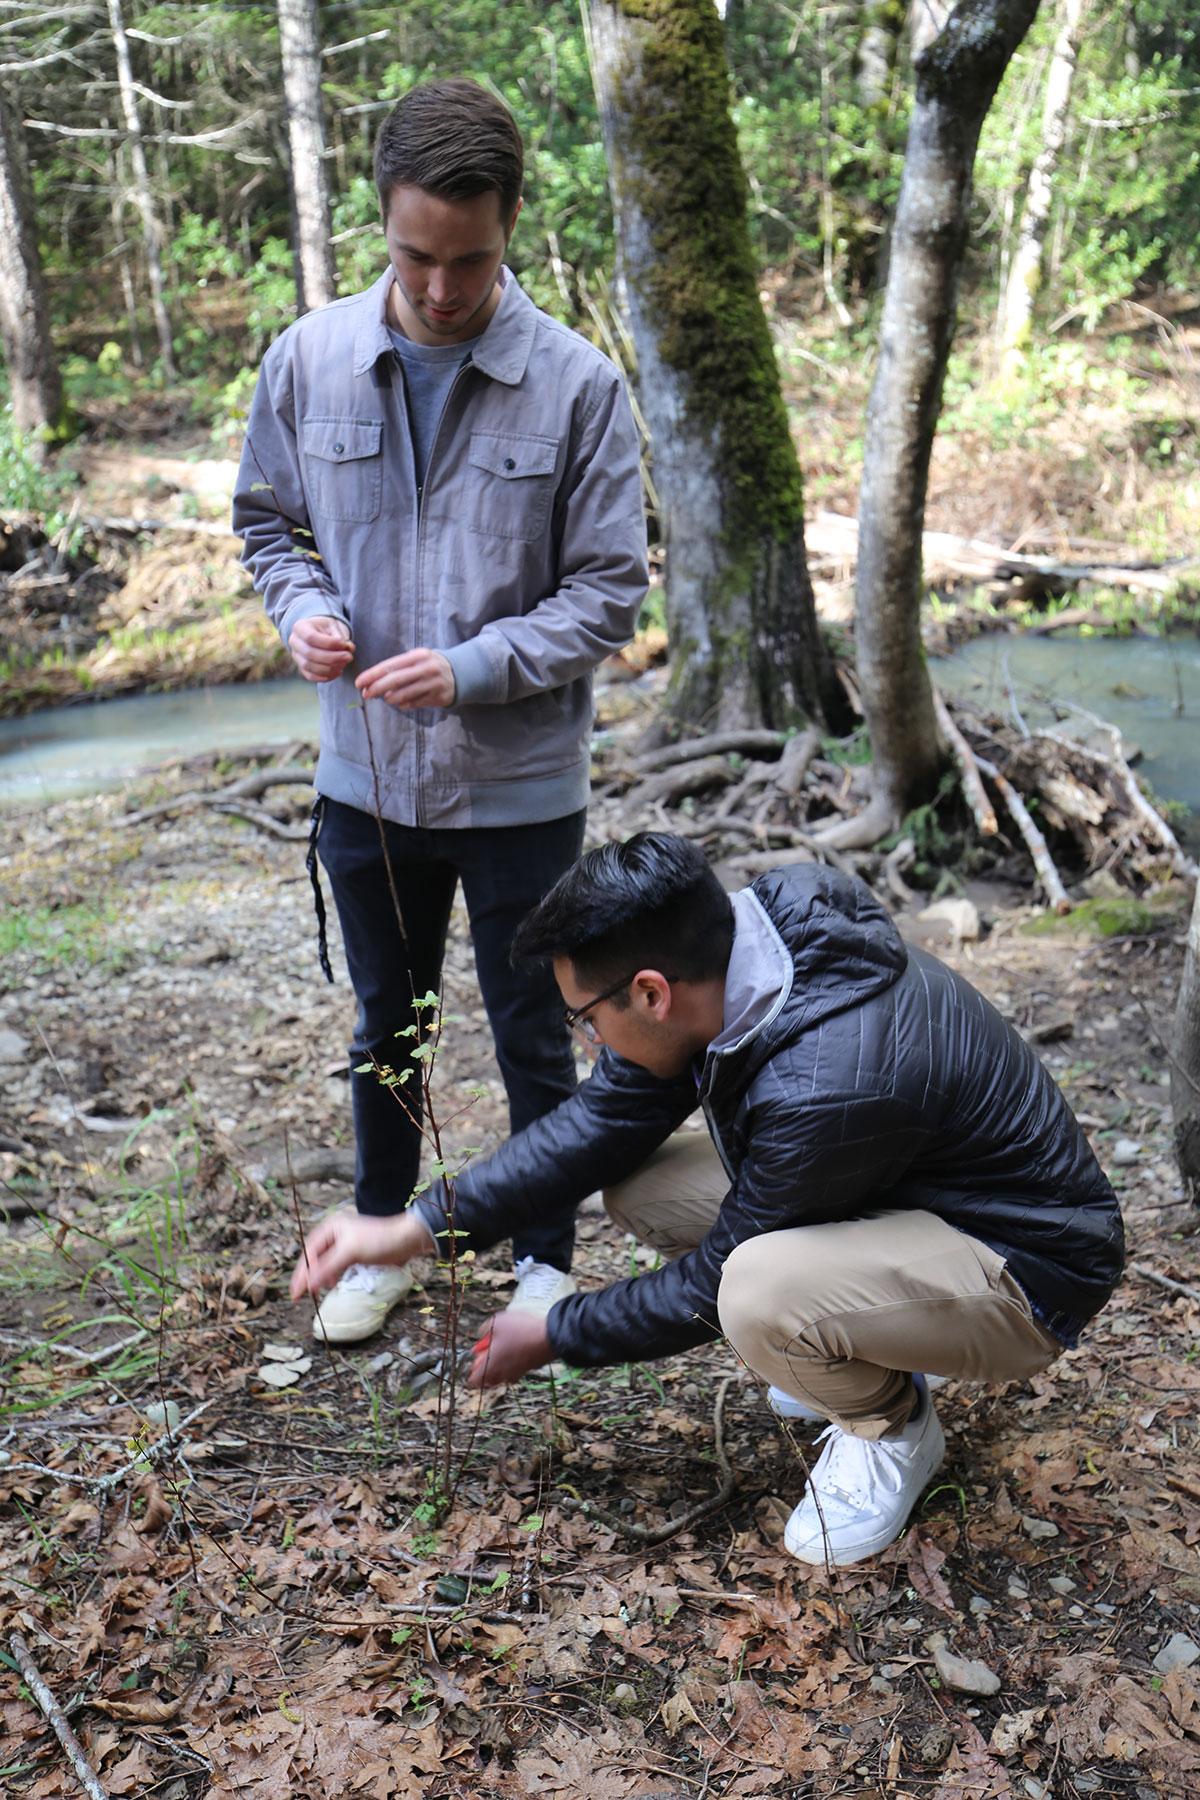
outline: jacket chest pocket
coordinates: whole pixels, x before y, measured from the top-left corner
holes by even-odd
[[[382,490],[382,422],[345,419],[311,419],[302,421],[300,435],[305,489],[312,513],[335,521],[368,522],[379,516]]]
[[[546,533],[554,494],[559,441],[552,438],[473,432],[470,437],[469,476],[471,491],[466,512],[470,528],[480,534],[532,542]]]

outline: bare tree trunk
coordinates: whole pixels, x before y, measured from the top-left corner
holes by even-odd
[[[1183,970],[1175,1011],[1171,1090],[1175,1151],[1186,1192],[1193,1203],[1200,1204],[1200,889],[1198,885],[1190,923]]]
[[[830,836],[830,843],[868,842],[894,828],[913,804],[930,799],[942,764],[931,690],[920,636],[921,548],[929,464],[956,315],[957,280],[965,248],[973,166],[980,128],[1005,68],[1036,14],[1038,0],[961,0],[939,37],[916,64],[917,85],[894,228],[882,323],[879,361],[868,406],[860,499],[856,605],[857,666],[874,762],[874,797],[866,815]]]
[[[0,335],[9,376],[14,424],[19,432],[33,440],[43,454],[46,435],[60,425],[63,407],[61,382],[50,329],[49,310],[33,222],[33,213],[21,124],[0,87]]]
[[[714,726],[779,725],[802,718],[836,719],[841,698],[817,624],[804,546],[802,479],[781,395],[772,342],[760,302],[746,218],[746,189],[728,106],[729,84],[721,23],[710,0],[588,0],[589,50],[607,152],[641,401],[650,431],[667,558],[666,600],[672,655],[670,710],[681,721]]]
[[[1035,298],[1041,282],[1044,242],[1052,204],[1054,178],[1067,134],[1071,96],[1086,0],[1062,0],[1060,26],[1051,58],[1043,106],[1041,147],[1029,175],[1017,247],[1006,284],[1000,345],[1002,378],[1015,372],[1028,345]]]
[[[910,55],[914,65],[942,31],[952,8],[953,0],[911,0],[910,11]]]
[[[856,80],[859,101],[865,110],[887,109],[899,40],[905,18],[904,0],[866,0],[857,53]]]
[[[131,262],[123,227],[121,194],[122,190],[119,159],[115,153],[110,160],[112,187],[110,199],[110,216],[114,238],[123,298],[127,317],[131,354],[134,365],[139,370],[144,368],[144,357]]]
[[[171,325],[166,305],[161,253],[162,235],[149,178],[121,0],[107,0],[116,56],[119,88],[126,125],[134,182],[134,199],[141,217],[153,315],[157,334],[164,381],[173,382],[177,375],[173,352]]]
[[[301,313],[326,305],[336,297],[329,187],[325,158],[326,145],[322,111],[320,30],[316,0],[277,0],[284,94],[286,106],[295,231],[297,310]]]

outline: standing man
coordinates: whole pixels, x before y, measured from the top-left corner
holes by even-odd
[[[517,935],[515,954],[551,958],[571,1022],[604,1050],[573,1098],[458,1179],[452,1220],[462,1248],[481,1248],[600,1183],[612,1218],[663,1253],[663,1267],[600,1290],[562,1298],[545,1319],[500,1313],[476,1346],[472,1384],[511,1382],[553,1357],[582,1367],[628,1362],[682,1351],[724,1333],[784,1417],[830,1420],[809,1483],[786,1528],[785,1545],[803,1563],[855,1564],[895,1541],[945,1449],[924,1373],[993,1382],[1029,1378],[1074,1343],[1121,1276],[1123,1237],[1118,1203],[1060,1090],[1028,1046],[975,989],[933,957],[904,945],[884,908],[863,885],[815,864],[776,869],[729,897],[692,843],[662,833],[590,850],[541,902]],[[336,1214],[317,1227],[293,1276],[292,1295],[321,1290],[361,1253],[402,1264],[448,1230],[445,1202],[434,1188],[404,1216],[383,1222]],[[671,1134],[700,1105],[709,1132]]]
[[[498,99],[468,80],[449,80],[412,89],[381,126],[374,161],[390,267],[370,289],[297,320],[266,354],[252,406],[233,509],[245,561],[301,676],[320,685],[321,738],[313,835],[333,890],[359,1013],[351,1051],[358,1213],[383,1218],[404,1209],[417,1182],[422,1122],[362,1065],[398,1062],[397,1034],[414,1022],[412,1000],[438,988],[453,895],[462,881],[478,975],[516,1132],[554,1108],[576,1088],[572,1047],[551,973],[513,972],[508,954],[515,927],[580,853],[589,785],[592,669],[631,638],[648,580],[637,436],[620,375],[606,357],[532,305],[502,260],[522,205],[523,148],[513,117]],[[513,1306],[541,1314],[572,1291],[573,1207],[528,1223],[513,1237],[518,1279]],[[412,1284],[408,1269],[357,1263],[325,1299],[315,1331],[339,1342],[369,1336]]]

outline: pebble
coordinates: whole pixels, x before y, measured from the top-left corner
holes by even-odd
[[[1081,1771],[1072,1775],[1076,1789],[1079,1793],[1088,1794],[1097,1792],[1102,1787],[1102,1778],[1087,1771]]]
[[[1007,1592],[1010,1597],[1017,1600],[1023,1600],[1029,1597],[1029,1589],[1019,1582],[1011,1579],[1007,1586]]]
[[[1121,1138],[1113,1145],[1108,1158],[1110,1164],[1117,1167],[1128,1166],[1137,1162],[1141,1154],[1141,1143],[1128,1138]]]
[[[1032,1800],[1045,1800],[1051,1790],[1034,1776],[1028,1776],[1023,1780],[1022,1791]]]
[[[1060,1595],[1065,1596],[1076,1591],[1077,1584],[1069,1577],[1065,1575],[1050,1578],[1048,1585],[1051,1590]]]
[[[1055,1538],[1059,1535],[1059,1527],[1050,1521],[1038,1518],[1034,1516],[1024,1515],[1021,1522],[1026,1535],[1033,1541],[1048,1541]]]
[[[14,1030],[5,1028],[0,1030],[0,1064],[12,1064],[22,1062],[29,1049],[29,1041]]]
[[[616,1685],[612,1691],[612,1700],[619,1704],[626,1703],[636,1700],[636,1691],[630,1683],[622,1682]]]
[[[992,1602],[980,1595],[972,1595],[969,1602],[969,1610],[974,1616],[985,1617],[994,1609]]]
[[[1152,1667],[1158,1672],[1165,1674],[1176,1668],[1185,1669],[1190,1668],[1200,1657],[1200,1645],[1184,1634],[1176,1632],[1168,1640],[1153,1659]]]
[[[937,1673],[946,1686],[960,1692],[989,1696],[998,1692],[1002,1685],[999,1676],[980,1660],[958,1657],[948,1649],[942,1634],[936,1634],[927,1641],[933,1655]]]

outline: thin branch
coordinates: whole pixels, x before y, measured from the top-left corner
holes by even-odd
[[[88,1761],[64,1714],[34,1663],[27,1643],[20,1633],[14,1632],[8,1637],[11,1650],[29,1690],[58,1738],[83,1788],[92,1800],[107,1800],[107,1793]]]
[[[732,1495],[737,1484],[737,1474],[728,1460],[724,1442],[724,1409],[727,1393],[738,1377],[731,1375],[725,1377],[717,1392],[714,1407],[714,1447],[722,1482],[717,1492],[659,1526],[644,1526],[610,1514],[588,1501],[576,1502],[579,1510],[639,1544],[656,1545],[664,1542],[724,1506]]]

